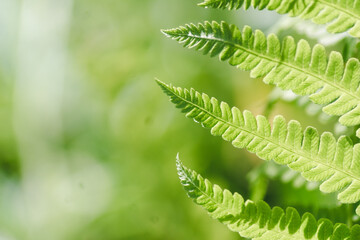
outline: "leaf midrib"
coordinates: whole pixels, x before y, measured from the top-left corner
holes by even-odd
[[[319,2],[317,3],[322,4],[339,11],[340,12],[341,12],[348,15],[349,16],[356,19],[356,21],[360,21],[360,16],[359,16],[345,8],[344,8],[341,6],[336,5],[323,0],[316,0],[318,1],[312,0],[310,4],[309,3],[309,7],[311,3],[314,3]],[[218,2],[223,2],[219,0],[218,0]],[[275,9],[274,11],[276,11]],[[300,15],[301,17],[301,14]]]
[[[340,85],[335,84],[329,80],[313,73],[313,72],[306,70],[308,69],[301,68],[288,62],[286,62],[276,59],[270,57],[251,50],[236,43],[226,40],[215,37],[203,37],[199,36],[196,34],[190,33],[192,34],[191,36],[187,34],[176,34],[176,36],[185,36],[189,38],[203,39],[211,41],[216,41],[220,42],[224,44],[232,45],[234,47],[242,50],[243,51],[253,55],[261,59],[268,60],[266,61],[274,62],[279,65],[283,65],[289,67],[290,69],[294,69],[303,74],[312,76],[313,77],[318,79],[324,83],[329,85],[334,88],[339,90],[344,93],[356,99],[358,103],[355,105],[359,105],[360,101],[360,96],[357,95]]]
[[[355,21],[359,21],[360,20],[360,16],[359,16],[345,8],[342,7],[334,4],[332,3],[327,2],[323,0],[317,0],[318,2],[328,6],[334,9],[336,9],[348,15],[353,18],[358,19]],[[317,1],[312,1],[315,2]]]
[[[360,177],[355,176],[341,169],[336,168],[333,166],[312,158],[306,153],[305,154],[302,150],[298,150],[302,153],[295,152],[290,149],[285,145],[283,145],[273,141],[272,138],[269,138],[250,131],[240,126],[235,125],[215,115],[207,110],[180,96],[171,91],[175,96],[179,98],[183,101],[206,113],[217,120],[222,122],[232,127],[237,128],[251,135],[253,135],[259,138],[269,142],[289,152],[304,158],[308,159],[310,162],[313,161],[316,163],[327,167],[350,177],[356,181],[360,181]],[[325,180],[320,181],[324,183]]]

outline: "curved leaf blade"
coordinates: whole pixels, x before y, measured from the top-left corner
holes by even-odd
[[[263,201],[253,202],[249,200],[245,201],[242,196],[237,193],[232,194],[230,191],[221,189],[218,185],[213,185],[209,180],[205,179],[196,172],[185,167],[177,156],[176,164],[180,181],[189,197],[197,204],[203,207],[212,218],[216,219],[227,226],[231,230],[238,233],[243,237],[259,240],[277,239],[284,240],[309,240],[307,239],[319,240],[332,239],[343,240],[347,239],[354,240],[359,236],[360,230],[360,225],[355,225],[350,229],[344,224],[337,224],[333,225],[331,221],[324,219],[316,220],[312,214],[306,212],[302,217],[294,208],[288,207],[285,211],[278,207],[270,208],[268,204]]]
[[[312,49],[306,40],[300,40],[297,44],[292,37],[285,37],[281,45],[278,38],[273,33],[266,37],[260,30],[252,31],[251,27],[245,26],[241,32],[236,26],[225,23],[206,22],[198,25],[191,24],[181,27],[162,31],[167,36],[178,41],[188,48],[193,48],[211,56],[219,55],[220,60],[225,61],[243,70],[250,71],[250,76],[254,78],[264,77],[263,81],[267,84],[273,84],[284,90],[290,90],[299,95],[309,95],[311,101],[324,106],[322,110],[329,115],[340,116],[339,122],[346,126],[354,126],[360,124],[360,61],[352,57],[345,63],[340,53],[331,51],[328,60],[324,46],[317,44]]]
[[[275,11],[280,14],[287,14],[292,17],[299,17],[303,19],[311,19],[314,23],[321,24],[328,24],[327,29],[330,33],[336,33],[349,31],[349,34],[355,37],[360,37],[360,0],[355,0],[351,1],[345,0],[271,0],[273,1],[265,0],[258,0],[254,1],[248,0],[204,0],[199,6],[223,9],[238,9],[242,7],[247,10],[251,6],[256,9],[262,10],[263,9],[267,9],[271,11]]]
[[[199,93],[193,89],[188,90],[174,87],[158,81],[157,82],[163,90],[170,98],[172,102],[186,114],[186,117],[193,119],[204,127],[211,129],[211,134],[215,136],[220,136],[225,140],[231,142],[234,147],[241,148],[245,148],[249,151],[254,153],[264,160],[273,160],[279,164],[286,165],[295,171],[300,172],[306,180],[310,181],[323,182],[320,186],[320,190],[327,193],[338,192],[338,198],[341,203],[354,203],[360,201],[360,144],[353,145],[351,141],[348,137],[343,136],[336,140],[332,133],[326,132],[320,135],[314,127],[307,127],[304,131],[298,122],[293,120],[287,123],[283,117],[279,116],[275,117],[271,126],[269,121],[265,117],[260,115],[256,117],[246,110],[242,113],[238,108],[234,107],[230,108],[227,104],[223,102],[219,103],[217,99],[208,97],[208,95]]]

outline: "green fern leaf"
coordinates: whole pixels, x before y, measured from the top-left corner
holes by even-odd
[[[254,78],[264,77],[263,81],[268,84],[274,84],[284,90],[290,90],[299,95],[308,95],[314,103],[324,105],[323,111],[330,115],[341,116],[338,121],[345,126],[352,126],[360,124],[360,61],[352,57],[345,65],[341,53],[331,52],[328,61],[324,46],[317,44],[312,50],[307,41],[301,40],[296,44],[292,37],[286,37],[281,45],[276,35],[271,34],[267,37],[257,29],[254,33],[250,27],[245,26],[242,32],[235,25],[229,25],[224,22],[220,24],[215,22],[196,25],[192,24],[177,28],[162,31],[168,36],[178,41],[188,48],[194,48],[212,56],[218,55],[221,61],[228,60],[230,64],[234,65],[243,70],[250,70],[250,76]]]
[[[170,96],[172,102],[186,114],[186,116],[193,119],[204,127],[211,129],[211,134],[215,136],[221,136],[224,140],[232,142],[233,146],[240,148],[245,148],[249,151],[255,153],[261,158],[265,160],[273,160],[279,164],[287,165],[292,169],[301,173],[303,177],[309,181],[323,182],[320,186],[320,190],[326,193],[339,192],[338,197],[339,201],[343,203],[354,203],[360,201],[360,144],[353,145],[350,138],[343,136],[336,140],[334,136],[329,132],[325,132],[320,136],[315,128],[307,127],[304,132],[299,123],[293,120],[287,123],[283,117],[279,116],[275,117],[271,127],[269,122],[265,117],[260,115],[256,117],[248,111],[241,113],[239,109],[235,107],[231,108],[224,102],[219,103],[215,98],[211,98],[205,94],[201,94],[193,89],[189,90],[173,87],[157,81],[160,86],[167,95]],[[359,207],[356,213],[359,213]]]
[[[270,208],[268,204],[263,201],[253,202],[249,200],[245,201],[242,196],[237,193],[233,194],[227,190],[223,190],[217,185],[213,185],[209,180],[205,179],[196,172],[186,168],[177,157],[177,169],[180,180],[189,197],[197,204],[201,206],[208,212],[210,216],[224,224],[231,230],[238,233],[243,237],[259,240],[279,239],[280,240],[296,240],[317,239],[356,240],[360,235],[360,225],[355,225],[350,229],[344,224],[337,224],[333,225],[330,220],[324,219],[316,220],[312,214],[306,213],[301,217],[295,209],[290,207],[285,211],[278,207]]]
[[[198,5],[200,6],[216,8],[238,9],[242,7],[247,10],[251,6],[256,9],[260,10],[265,9],[275,11],[280,14],[287,14],[292,17],[296,16],[305,19],[309,19],[318,24],[329,24],[326,29],[331,33],[337,33],[347,31],[349,30],[349,34],[356,37],[360,37],[360,0],[278,0],[206,0]]]

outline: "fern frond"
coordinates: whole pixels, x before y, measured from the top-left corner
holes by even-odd
[[[165,93],[170,97],[172,102],[186,114],[186,116],[193,119],[204,127],[211,129],[211,134],[215,136],[221,136],[224,140],[232,142],[232,145],[238,148],[245,148],[249,151],[254,153],[264,160],[273,160],[279,164],[287,165],[292,169],[301,173],[303,177],[309,181],[323,182],[320,186],[320,191],[328,193],[339,191],[338,196],[339,201],[343,203],[354,203],[360,201],[360,144],[353,145],[350,138],[343,136],[336,140],[334,136],[329,132],[325,132],[320,136],[315,128],[307,127],[304,132],[299,123],[293,120],[287,123],[283,117],[279,116],[275,117],[271,127],[269,122],[265,117],[260,115],[256,117],[248,111],[241,113],[239,109],[235,107],[231,108],[224,102],[219,103],[215,98],[210,98],[208,95],[199,93],[193,89],[189,90],[173,87],[158,81],[158,83]],[[359,214],[360,204],[356,212]]]
[[[188,195],[195,203],[201,206],[208,212],[210,216],[224,224],[231,230],[238,233],[243,237],[260,240],[278,239],[283,240],[330,239],[343,240],[347,239],[352,240],[358,239],[360,235],[360,225],[355,225],[350,229],[344,224],[337,223],[334,226],[331,221],[326,219],[321,219],[317,221],[312,214],[306,213],[302,216],[293,208],[289,207],[285,211],[279,207],[270,208],[268,204],[263,201],[253,202],[249,200],[245,201],[242,196],[237,193],[233,194],[230,191],[221,189],[218,185],[213,185],[209,180],[205,179],[196,172],[186,168],[178,158],[176,164],[180,181]]]
[[[242,7],[247,10],[251,6],[256,9],[260,10],[265,9],[275,11],[280,14],[287,14],[292,17],[299,17],[303,19],[311,19],[314,23],[321,24],[329,24],[326,29],[331,33],[336,33],[349,31],[349,34],[355,37],[360,37],[360,0],[278,0],[206,0],[198,5],[200,6],[225,9],[238,9]]]
[[[215,22],[195,25],[191,24],[178,28],[162,31],[168,36],[178,41],[188,48],[194,48],[212,56],[218,55],[221,61],[228,60],[230,64],[234,65],[243,70],[250,70],[250,76],[254,78],[264,77],[263,81],[268,84],[274,84],[284,90],[290,90],[299,95],[308,95],[314,103],[324,105],[323,111],[330,115],[341,116],[338,121],[345,126],[352,126],[360,124],[360,61],[354,58],[349,59],[345,65],[341,54],[337,52],[331,52],[328,61],[324,46],[317,44],[312,50],[306,40],[300,40],[297,44],[292,37],[286,37],[281,45],[276,35],[271,34],[267,37],[257,29],[254,33],[250,27],[245,26],[242,32],[235,26],[224,22],[220,24]]]

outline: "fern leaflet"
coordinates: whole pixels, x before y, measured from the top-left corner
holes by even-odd
[[[167,95],[170,96],[172,102],[187,115],[185,116],[193,119],[204,127],[211,129],[211,134],[215,136],[221,136],[224,140],[232,142],[232,145],[238,148],[245,148],[249,151],[255,153],[261,158],[265,160],[273,160],[279,164],[287,165],[292,169],[301,173],[303,177],[309,181],[323,182],[320,186],[320,191],[328,193],[339,191],[338,196],[339,201],[343,203],[354,203],[360,201],[360,144],[353,144],[349,137],[343,136],[336,140],[332,133],[326,132],[320,136],[315,128],[307,127],[304,132],[299,123],[293,120],[287,123],[281,115],[274,118],[271,128],[269,121],[265,117],[260,115],[255,118],[248,110],[241,113],[239,109],[235,107],[231,108],[224,102],[219,103],[215,98],[210,98],[205,94],[201,94],[193,89],[190,90],[173,87],[157,81],[160,86]],[[357,209],[357,214],[360,215],[360,204]]]
[[[303,19],[309,19],[318,24],[329,24],[326,29],[331,33],[335,33],[344,32],[349,30],[349,34],[355,37],[360,37],[360,0],[278,0],[206,0],[198,5],[200,6],[216,8],[238,9],[242,7],[247,9],[251,6],[260,10],[265,9],[275,11],[280,14],[287,14],[292,17],[299,17]]]
[[[243,237],[259,240],[277,239],[282,240],[328,239],[345,240],[356,240],[360,234],[360,225],[355,225],[350,229],[344,224],[338,224],[333,225],[331,221],[326,219],[320,219],[318,222],[311,213],[305,213],[301,218],[296,209],[289,207],[285,211],[278,207],[271,208],[264,201],[253,202],[249,200],[245,201],[238,193],[233,194],[227,190],[223,190],[217,185],[212,185],[212,183],[194,171],[186,168],[177,157],[177,169],[180,180],[189,197],[197,204],[203,207],[213,218],[218,220],[224,224],[231,230],[238,233]]]
[[[299,95],[308,95],[314,103],[324,105],[323,111],[330,115],[341,116],[338,121],[345,126],[354,126],[360,124],[360,61],[354,58],[349,59],[345,65],[340,52],[331,52],[328,61],[324,46],[317,44],[312,50],[306,40],[300,40],[297,44],[292,37],[286,37],[281,45],[276,35],[271,34],[267,37],[257,29],[254,33],[250,27],[245,26],[242,32],[235,26],[224,22],[220,24],[215,22],[196,25],[192,24],[177,28],[162,31],[168,36],[178,41],[188,48],[194,48],[212,56],[218,55],[221,61],[228,60],[230,64],[245,70],[250,70],[250,76],[254,78],[264,77],[263,81],[268,84],[274,84],[284,90],[290,90]]]

